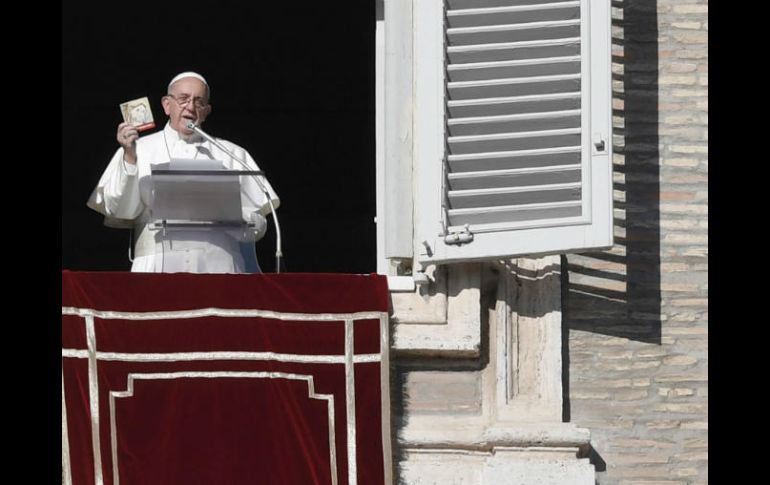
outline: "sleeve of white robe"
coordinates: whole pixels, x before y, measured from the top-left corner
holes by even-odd
[[[259,219],[263,218],[273,210],[278,208],[280,204],[280,200],[265,176],[259,175],[257,176],[241,176],[242,200],[242,215],[244,220],[257,223],[257,235],[259,239],[264,234],[264,223]],[[220,139],[216,140],[225,145],[235,155],[246,162],[250,170],[260,170],[255,161],[247,151],[241,147],[231,142]],[[245,169],[236,162],[231,162],[231,168],[238,169]],[[271,208],[265,193],[269,194],[273,207]],[[229,158],[229,156],[225,156],[222,158]]]
[[[267,215],[274,209],[278,208],[280,204],[280,200],[270,184],[262,174],[257,176],[243,177],[242,185],[243,201],[243,214],[245,220],[249,220],[248,214],[255,211],[262,215]],[[260,170],[256,163],[249,153],[244,150],[244,158],[249,166],[253,170]],[[272,209],[265,193],[266,191],[269,195],[272,204]]]
[[[128,164],[123,161],[123,149],[119,148],[116,152],[102,175],[87,204],[91,208],[105,215],[108,219],[133,220],[141,214],[145,208],[140,196],[138,180],[138,171],[136,165]]]

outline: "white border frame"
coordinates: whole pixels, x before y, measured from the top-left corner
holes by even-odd
[[[115,412],[115,399],[134,397],[134,380],[156,380],[194,378],[250,378],[299,380],[305,381],[308,387],[308,398],[326,401],[329,431],[330,468],[332,485],[338,485],[336,451],[335,428],[334,396],[330,394],[316,394],[314,389],[313,376],[308,375],[278,372],[248,372],[228,371],[200,372],[181,372],[159,373],[130,373],[127,377],[127,389],[123,391],[109,391],[109,400],[110,434],[112,455],[113,485],[119,485],[119,477],[117,445],[117,428]]]

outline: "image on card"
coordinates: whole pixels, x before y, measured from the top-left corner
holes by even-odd
[[[120,104],[121,112],[125,121],[135,126],[139,132],[154,128],[155,126],[150,104],[147,97],[143,97]]]

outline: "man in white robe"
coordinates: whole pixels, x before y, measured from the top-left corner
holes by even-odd
[[[86,205],[105,215],[105,225],[113,227],[134,227],[134,255],[131,271],[138,272],[247,273],[260,271],[256,258],[255,242],[263,236],[267,226],[265,216],[278,206],[280,201],[264,176],[241,176],[241,203],[243,222],[252,224],[236,229],[188,229],[158,230],[150,212],[152,189],[150,176],[152,165],[169,163],[173,159],[204,160],[221,160],[228,169],[245,170],[243,166],[223,150],[202,137],[188,126],[191,121],[200,126],[213,109],[209,103],[210,90],[207,82],[201,75],[193,72],[185,72],[173,77],[161,102],[165,113],[169,118],[163,130],[141,137],[135,126],[126,122],[119,124],[117,132],[117,140],[120,146],[112,158]],[[260,169],[246,150],[226,140],[215,138],[251,170]],[[265,192],[269,193],[272,209]]]

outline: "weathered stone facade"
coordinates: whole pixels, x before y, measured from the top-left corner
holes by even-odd
[[[393,374],[394,474],[402,484],[562,484],[594,482],[600,485],[678,485],[707,483],[708,408],[707,355],[707,75],[707,5],[706,1],[628,0],[613,3],[613,62],[615,246],[608,251],[529,260],[453,266],[435,278],[450,281],[436,294],[416,292],[411,298],[394,293],[395,348]],[[446,343],[459,335],[454,349]]]
[[[707,483],[708,406],[707,215],[707,119],[708,112],[707,1],[625,1],[613,7],[613,44],[615,155],[615,247],[608,252],[565,256],[569,278],[564,284],[563,315],[568,348],[567,416],[572,423],[591,430],[592,457],[600,485],[662,484],[675,485]]]

